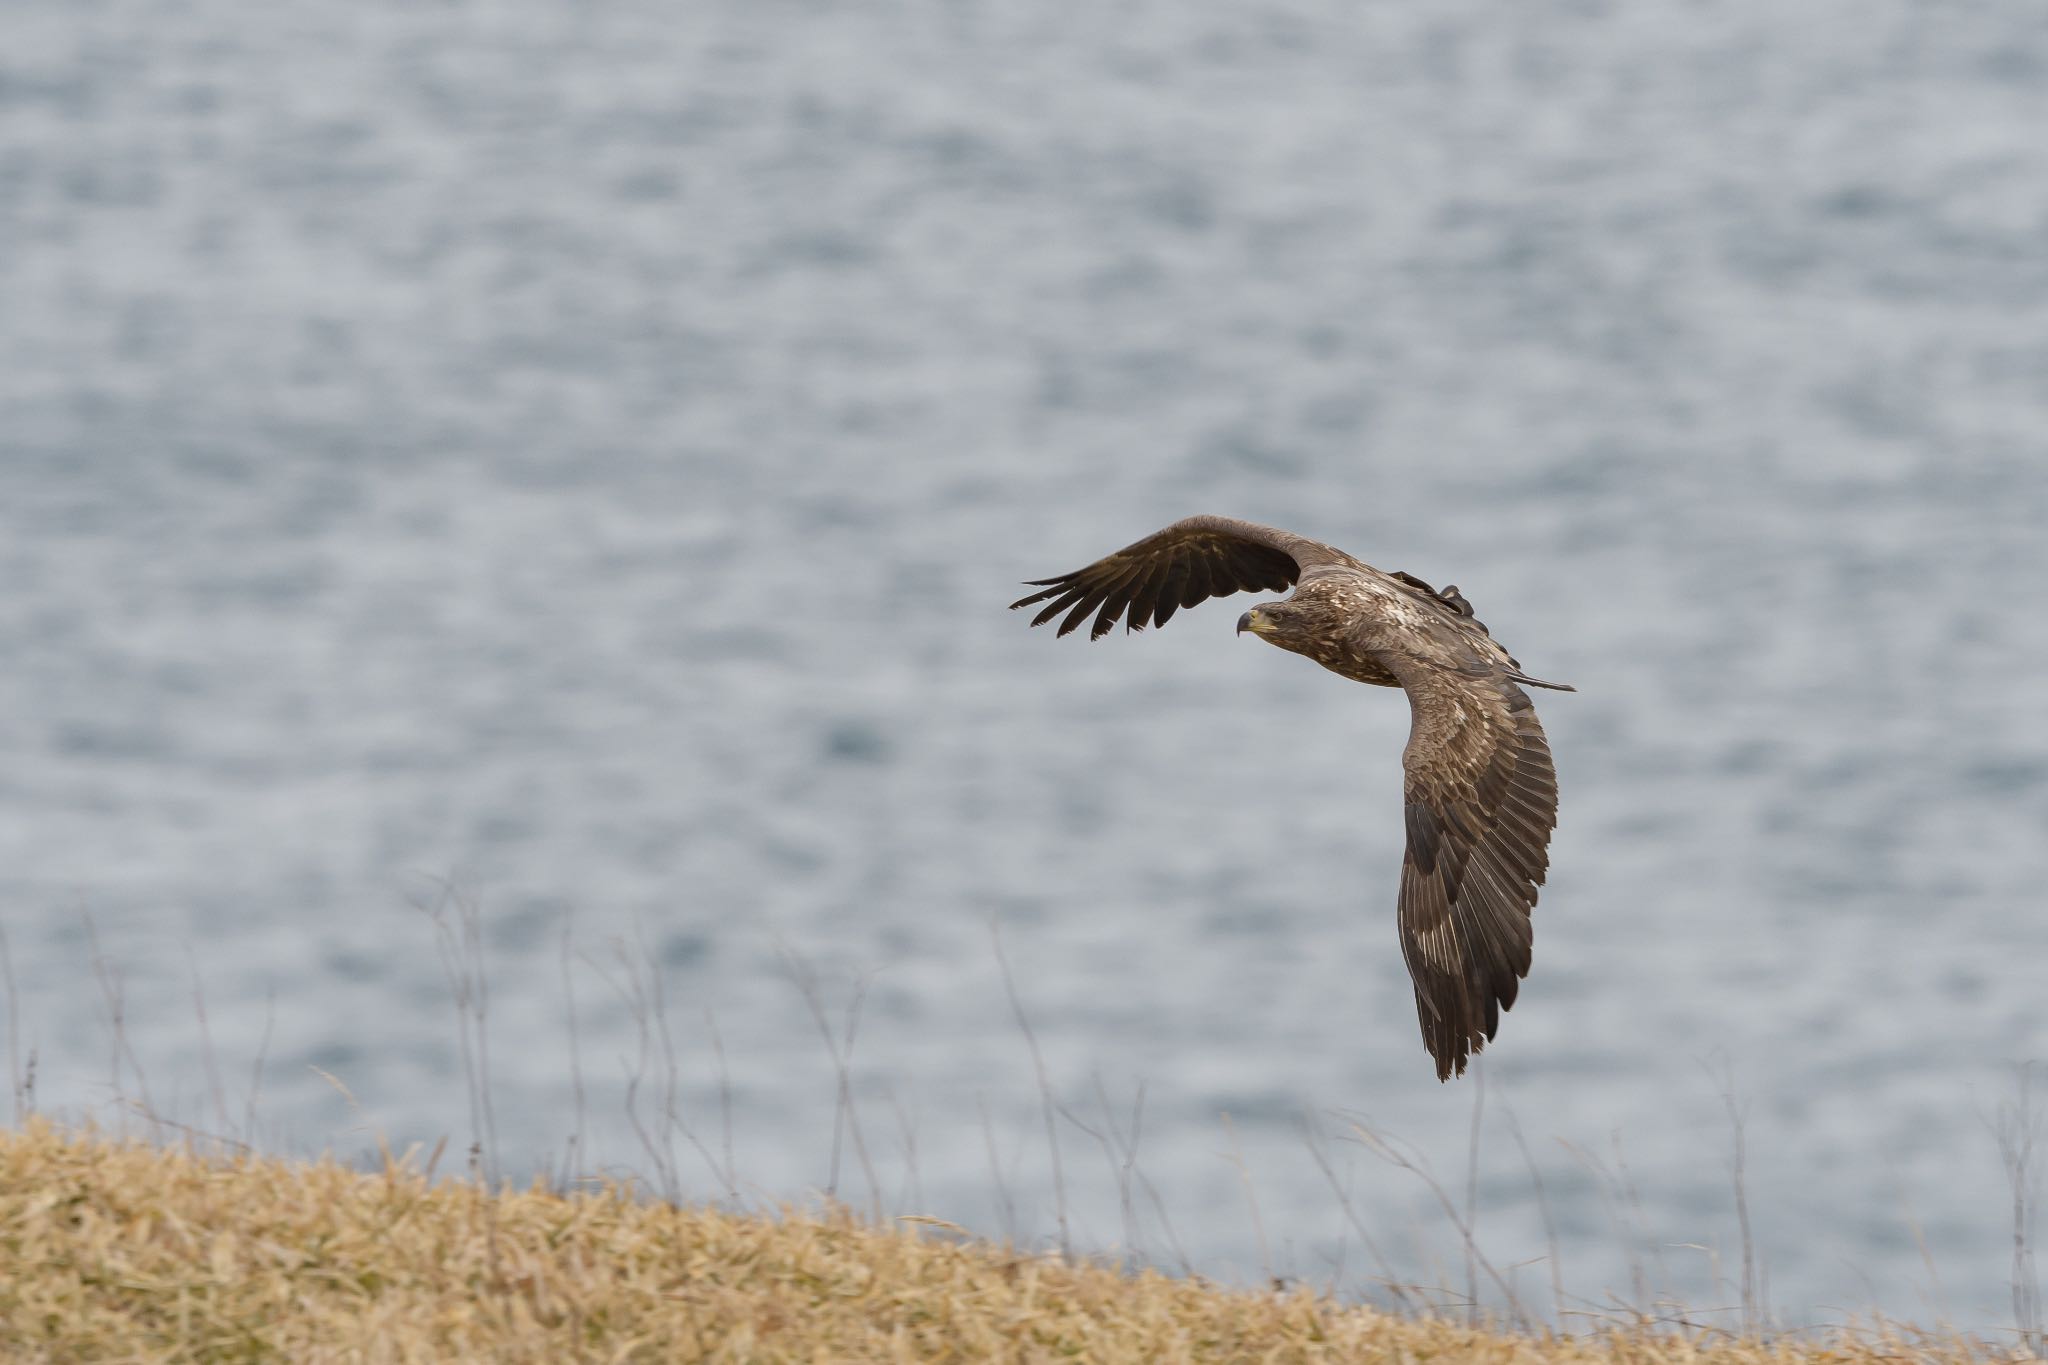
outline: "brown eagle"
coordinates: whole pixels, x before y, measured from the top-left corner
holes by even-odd
[[[1290,598],[1252,607],[1236,626],[1358,682],[1404,689],[1412,706],[1412,729],[1404,754],[1406,847],[1398,903],[1402,949],[1414,986],[1423,1039],[1442,1081],[1465,1070],[1468,1058],[1492,1039],[1531,964],[1531,914],[1547,869],[1547,844],[1555,823],[1557,785],[1548,745],[1523,684],[1563,691],[1576,689],[1530,677],[1492,638],[1454,586],[1438,590],[1411,574],[1383,572],[1327,545],[1275,528],[1216,515],[1186,518],[1076,572],[1028,584],[1043,589],[1012,604],[1012,609],[1042,603],[1033,627],[1065,614],[1056,631],[1062,637],[1093,616],[1090,638],[1101,638],[1122,617],[1130,631],[1167,623],[1177,609],[1241,591],[1296,589]]]

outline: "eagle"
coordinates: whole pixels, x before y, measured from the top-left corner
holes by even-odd
[[[1404,690],[1413,722],[1403,757],[1406,843],[1397,906],[1402,951],[1413,985],[1423,1042],[1445,1082],[1493,1038],[1531,964],[1532,914],[1548,865],[1548,843],[1556,822],[1557,784],[1546,738],[1524,686],[1575,691],[1531,676],[1495,641],[1454,585],[1438,590],[1413,574],[1381,571],[1333,547],[1284,530],[1218,515],[1183,519],[1075,572],[1026,583],[1040,590],[1011,604],[1012,609],[1044,604],[1030,622],[1034,627],[1061,617],[1056,634],[1063,637],[1091,618],[1090,639],[1101,638],[1122,618],[1129,632],[1165,624],[1177,610],[1242,591],[1295,591],[1283,600],[1261,603],[1239,616],[1237,627],[1357,682]]]

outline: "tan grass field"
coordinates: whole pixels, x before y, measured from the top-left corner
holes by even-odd
[[[133,1361],[1151,1361],[1850,1362],[2019,1358],[1967,1340],[1888,1331],[1772,1345],[1616,1326],[1595,1337],[1497,1333],[1337,1303],[1305,1290],[1264,1294],[1012,1251],[909,1220],[880,1228],[849,1217],[753,1216],[650,1202],[615,1184],[567,1197],[543,1190],[488,1192],[470,1181],[433,1181],[401,1163],[367,1174],[334,1163],[215,1157],[67,1131],[40,1120],[0,1135],[0,1361]]]

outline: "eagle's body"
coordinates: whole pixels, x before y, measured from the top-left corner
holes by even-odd
[[[1285,601],[1261,604],[1241,618],[1238,626],[1357,682],[1405,689],[1414,722],[1404,756],[1407,842],[1398,905],[1404,954],[1414,985],[1424,1041],[1445,1080],[1491,1039],[1530,965],[1531,913],[1546,871],[1548,838],[1555,825],[1556,783],[1546,740],[1522,684],[1572,690],[1528,677],[1476,619],[1454,587],[1437,591],[1412,575],[1382,572],[1332,547],[1277,529],[1223,517],[1200,516],[1183,520],[1075,573],[1031,584],[1044,589],[1012,607],[1045,602],[1033,626],[1066,612],[1057,633],[1065,635],[1093,613],[1092,638],[1100,638],[1122,617],[1132,630],[1166,622],[1178,609],[1243,590],[1296,588]]]

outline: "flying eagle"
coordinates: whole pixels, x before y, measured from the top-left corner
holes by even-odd
[[[1335,548],[1286,531],[1218,515],[1186,518],[1076,572],[1028,583],[1042,590],[1011,604],[1014,609],[1045,602],[1030,624],[1035,627],[1064,614],[1056,633],[1064,637],[1092,615],[1091,639],[1103,637],[1121,617],[1132,631],[1168,622],[1177,609],[1241,591],[1296,589],[1291,597],[1254,606],[1236,625],[1357,682],[1404,689],[1412,706],[1412,729],[1404,754],[1406,849],[1397,904],[1402,947],[1414,988],[1423,1039],[1441,1081],[1459,1073],[1494,1034],[1531,964],[1531,912],[1545,875],[1558,795],[1551,755],[1524,684],[1563,691],[1576,689],[1530,677],[1491,637],[1455,586],[1437,590],[1412,574],[1382,572]]]

